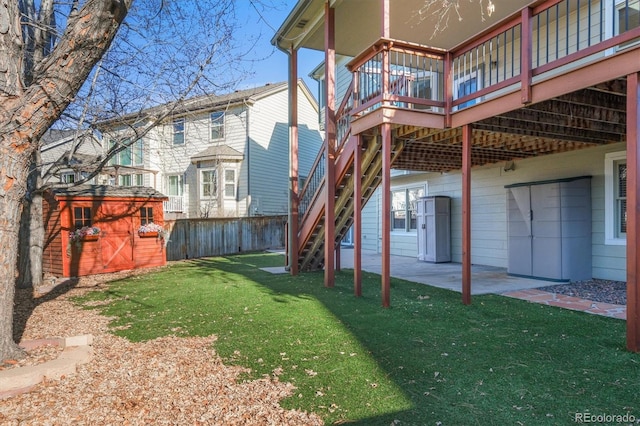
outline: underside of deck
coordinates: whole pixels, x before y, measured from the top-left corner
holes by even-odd
[[[626,78],[618,78],[551,99],[486,118],[472,124],[472,167],[529,158],[626,141]],[[462,128],[439,129],[410,125],[394,125],[393,137],[404,142],[404,148],[393,164],[393,168],[416,171],[445,172],[462,169]],[[401,119],[402,111],[396,111],[393,115]],[[370,129],[368,133],[377,132],[376,128]],[[483,108],[479,105],[472,108]]]

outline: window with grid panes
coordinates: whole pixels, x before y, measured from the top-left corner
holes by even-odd
[[[220,139],[224,138],[225,132],[225,112],[214,112],[210,114],[211,138],[213,140]]]
[[[626,161],[619,161],[615,163],[616,182],[615,201],[615,207],[616,219],[615,228],[617,237],[622,238],[626,237],[627,219],[627,166]]]
[[[153,208],[151,207],[142,207],[140,210],[140,217],[141,225],[145,225],[153,222]]]
[[[225,193],[225,197],[230,198],[234,198],[236,190],[235,177],[235,170],[231,169],[225,169],[225,184],[224,189]]]
[[[74,207],[73,212],[73,221],[75,229],[79,229],[85,226],[92,227],[92,216],[90,207]]]

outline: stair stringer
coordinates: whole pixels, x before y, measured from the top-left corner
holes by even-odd
[[[335,212],[335,245],[339,244],[353,222],[354,202],[353,198],[354,186],[353,163],[353,145],[349,151],[341,153],[349,155],[348,161],[343,161],[340,168],[336,167],[336,189]],[[380,184],[382,173],[382,163],[381,144],[378,136],[365,141],[363,149],[361,170],[362,174],[362,206],[364,207]],[[321,270],[324,266],[324,207],[314,224],[314,229],[299,253],[299,262],[300,270],[310,271]],[[404,143],[395,139],[392,143],[392,164],[404,147]],[[355,139],[348,142],[355,144]],[[341,163],[339,157],[337,164]]]

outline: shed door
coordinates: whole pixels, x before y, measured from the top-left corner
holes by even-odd
[[[532,275],[532,234],[531,205],[530,190],[529,186],[521,186],[508,189],[508,248],[509,252],[508,261],[508,272],[512,274],[523,275],[528,276]]]
[[[103,266],[103,272],[110,272],[123,270],[134,269],[133,248],[132,218],[128,216],[100,224],[103,231],[103,237],[100,239],[101,243]]]

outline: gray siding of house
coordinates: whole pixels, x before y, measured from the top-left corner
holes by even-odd
[[[625,150],[624,143],[517,161],[515,170],[505,172],[502,164],[472,169],[471,236],[471,263],[501,267],[507,267],[508,256],[505,185],[517,183],[592,175],[591,199],[592,207],[592,274],[594,278],[626,280],[626,247],[622,245],[606,245],[604,232],[605,214],[605,182],[604,173],[605,153]],[[444,195],[452,198],[452,258],[454,262],[462,262],[461,238],[462,234],[461,222],[462,192],[460,171],[438,174],[413,175],[392,178],[392,185],[427,182],[427,195]],[[393,255],[417,256],[417,240],[413,242],[414,250],[410,250],[410,236],[391,234],[391,251]],[[378,227],[363,226],[363,248],[371,249],[370,241],[382,235],[378,218]],[[368,204],[363,211],[363,224],[372,222],[376,208]],[[369,204],[375,204],[380,208],[380,188]]]
[[[260,99],[251,109],[249,171],[250,169],[251,214],[266,215],[287,214],[288,209],[289,143],[288,114],[288,91],[282,91],[271,96]],[[306,176],[321,145],[321,140],[317,125],[317,110],[303,91],[299,89],[298,100],[299,142],[299,176]]]

